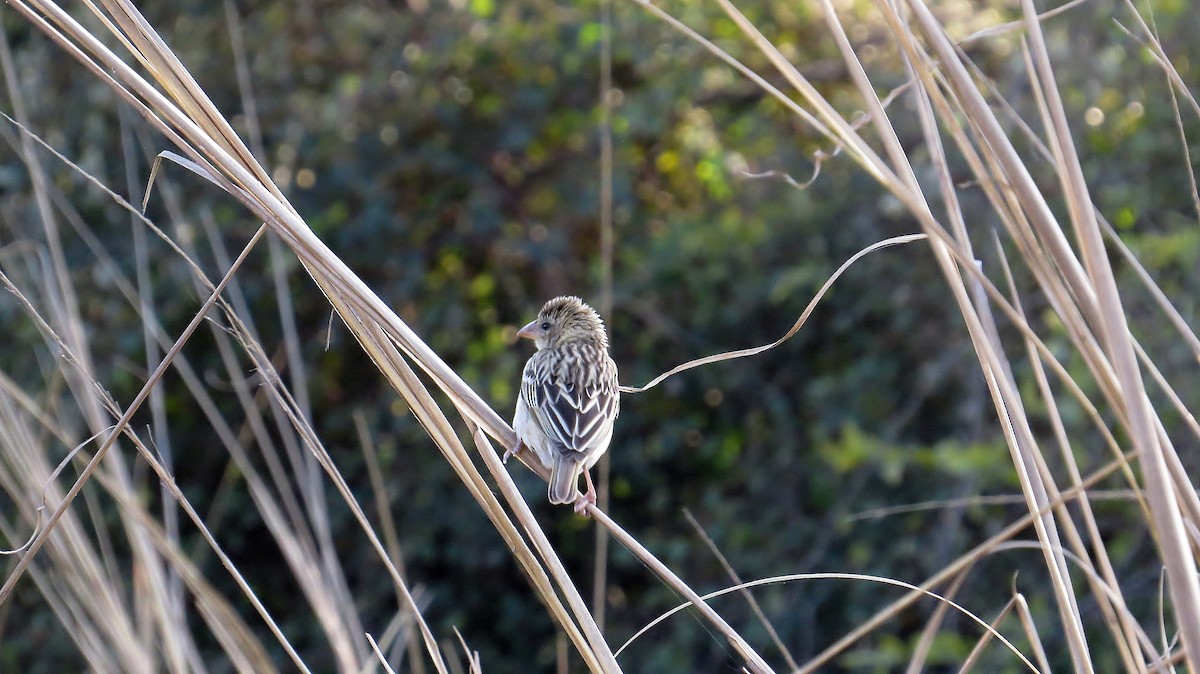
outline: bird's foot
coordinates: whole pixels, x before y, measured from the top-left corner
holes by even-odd
[[[510,457],[515,456],[520,453],[521,450],[525,448],[524,442],[519,438],[514,446],[506,450],[502,458],[502,463],[506,464]]]
[[[596,498],[593,491],[589,491],[588,493],[580,495],[575,501],[573,505],[574,512],[585,517],[590,517],[587,511],[588,506],[596,504]]]

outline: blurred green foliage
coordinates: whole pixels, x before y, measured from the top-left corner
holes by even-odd
[[[568,292],[599,300],[598,25],[596,3],[475,0],[346,3],[262,1],[238,3],[267,165],[314,230],[495,407],[508,415],[528,345],[512,345],[513,333],[547,297]],[[612,514],[699,590],[730,583],[680,514],[687,508],[746,579],[814,571],[870,572],[916,583],[1025,512],[1024,506],[966,505],[856,519],[853,514],[893,505],[1020,491],[967,335],[927,248],[917,245],[874,254],[849,271],[794,340],[760,357],[689,371],[644,394],[625,397],[613,449]],[[916,223],[844,154],[827,161],[807,191],[741,173],[779,169],[805,181],[826,142],[736,73],[629,2],[614,5],[615,307],[607,319],[624,384],[639,384],[687,358],[773,341],[788,328],[829,273],[854,251],[879,239],[916,230]],[[439,636],[458,626],[489,674],[552,670],[555,629],[502,543],[422,432],[300,271],[293,269],[291,286],[308,362],[315,427],[365,502],[370,491],[351,416],[363,410],[380,449],[409,574],[431,599],[426,616]],[[1096,201],[1194,325],[1198,217],[1164,79],[1143,48],[1113,25],[1113,3],[1092,3],[1048,22],[1056,66]],[[119,192],[126,191],[113,95],[28,26],[4,13],[34,130]],[[327,649],[235,475],[218,534],[316,672],[330,667]],[[785,643],[803,661],[900,593],[864,583],[809,581],[756,591]],[[193,1],[147,4],[147,15],[241,132],[248,130],[221,4]],[[67,237],[96,351],[111,356],[96,367],[118,400],[128,400],[144,378],[138,318],[105,280],[82,240]],[[816,4],[755,0],[738,4],[847,115],[860,109]],[[1054,664],[1065,666],[1065,650],[1038,552],[1017,550],[990,556],[972,571],[958,598],[989,620],[1016,588],[1029,595]],[[628,672],[719,672],[734,662],[724,644],[696,620],[678,616],[645,635],[621,659]],[[203,511],[227,470],[227,459],[181,386],[168,382],[168,406],[181,483]],[[72,648],[27,582],[16,604],[27,616],[0,648],[0,670],[46,672],[70,668]],[[1102,524],[1135,612],[1154,616],[1158,576],[1149,541],[1126,503],[1099,504]],[[678,601],[622,549],[611,554],[608,636],[616,644]],[[211,274],[219,272],[197,223],[212,219],[229,249],[238,250],[257,223],[204,182],[167,167],[189,219],[193,246]],[[397,610],[388,581],[344,507],[330,506],[352,589],[374,632]],[[864,642],[827,671],[891,672],[905,664],[934,605],[925,601]],[[52,163],[53,177],[128,274],[133,264],[127,217],[76,175]],[[591,587],[592,524],[544,503],[542,484],[514,469],[584,592]],[[1015,34],[973,43],[971,54],[1018,110],[1033,114]],[[879,91],[904,82],[880,18],[865,3],[842,3]],[[712,3],[677,3],[666,8],[781,87],[783,83]],[[38,237],[25,167],[8,151],[0,160],[5,244]],[[1142,291],[1127,296],[1139,335],[1178,385],[1194,365]],[[199,302],[179,261],[152,241],[157,307],[177,331]],[[1196,14],[1184,3],[1156,2],[1164,46],[1190,84],[1200,57]],[[281,345],[274,293],[262,251],[240,278],[269,351]],[[930,654],[930,671],[953,671],[978,638],[978,626],[952,615]],[[998,224],[970,186],[962,205],[986,268],[997,264],[988,231]],[[1009,8],[955,7],[960,35],[1011,17]],[[741,599],[725,598],[716,606],[777,661]],[[899,99],[893,120],[920,165],[928,165],[911,110]],[[1085,471],[1109,459],[1101,443],[1085,430],[1075,446]],[[1018,671],[1014,659],[992,644],[979,671]],[[137,179],[166,141],[142,130]],[[201,335],[186,350],[202,366],[217,368],[212,341]],[[1099,672],[1117,661],[1099,628],[1093,650]],[[37,378],[40,366],[9,353],[5,369]],[[9,306],[12,340],[37,340]],[[1048,344],[1065,354],[1066,334],[1047,318]],[[1193,156],[1199,128],[1187,108],[1181,114]],[[207,576],[237,596],[217,562],[208,560]],[[1073,429],[1087,428],[1082,413],[1069,402],[1062,409]],[[149,214],[166,222],[162,197],[155,197]],[[1084,619],[1102,624],[1094,604],[1083,603]],[[1036,297],[1027,299],[1031,316],[1049,314]],[[1036,175],[1049,180],[1049,170],[1028,151]],[[187,240],[184,222],[169,229]]]

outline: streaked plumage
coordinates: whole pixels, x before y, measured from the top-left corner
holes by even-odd
[[[608,342],[603,323],[597,313],[577,297],[567,296],[552,299],[543,306],[537,318],[517,333],[534,340],[538,350],[525,365],[513,426],[519,438],[518,446],[506,453],[505,458],[526,446],[531,448],[542,464],[550,470],[549,499],[554,504],[575,503],[576,512],[583,512],[588,502],[595,503],[595,492],[588,472],[608,448],[619,409],[617,368],[608,353]],[[575,496],[579,472],[584,472],[588,490],[578,501]]]

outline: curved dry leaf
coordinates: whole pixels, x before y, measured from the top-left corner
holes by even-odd
[[[927,239],[927,234],[917,233],[889,238],[875,243],[859,251],[845,262],[827,279],[801,315],[788,331],[779,339],[769,344],[745,349],[725,352],[696,359],[683,363],[660,375],[641,387],[621,386],[619,391],[630,394],[643,392],[652,388],[673,375],[703,365],[757,355],[776,347],[791,338],[805,323],[817,305],[832,285],[847,269],[864,256],[881,249]]]

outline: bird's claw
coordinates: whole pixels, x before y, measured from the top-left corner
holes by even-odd
[[[594,491],[590,490],[588,492],[579,496],[574,502],[573,507],[575,513],[586,517],[590,516],[587,511],[588,505],[595,505],[596,501],[596,497]]]
[[[515,456],[525,447],[523,440],[518,439],[517,443],[512,447],[508,448],[505,452],[502,458],[502,463],[506,464],[510,457]]]

